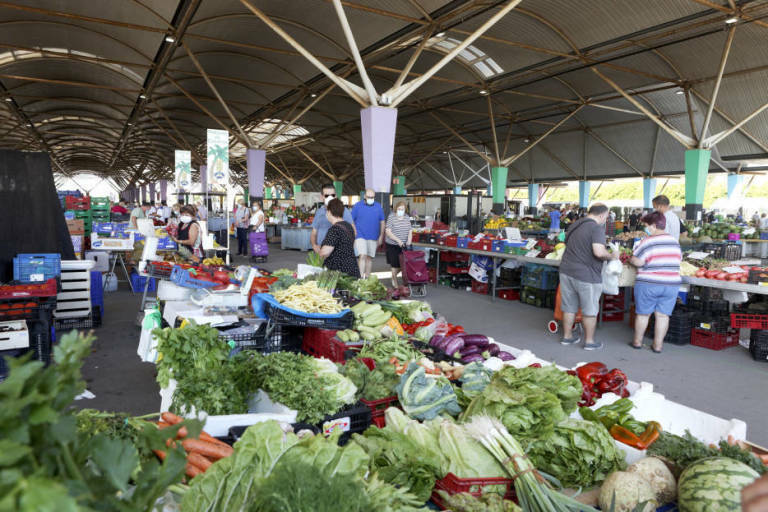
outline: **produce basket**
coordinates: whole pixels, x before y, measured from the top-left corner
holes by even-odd
[[[345,352],[348,348],[347,344],[335,338],[336,330],[321,329],[312,327],[306,327],[304,331],[302,346],[303,351],[317,358],[325,358],[337,363],[345,363]]]
[[[26,283],[41,282],[60,276],[61,272],[61,255],[57,253],[46,253],[44,254],[18,254],[13,260],[13,276],[14,280]]]
[[[452,473],[448,473],[445,477],[436,481],[431,497],[431,501],[438,506],[440,510],[446,510],[446,505],[442,500],[437,492],[438,490],[442,490],[452,495],[464,492],[469,493],[476,497],[481,496],[483,487],[491,485],[495,486],[500,485],[504,485],[507,490],[503,498],[509,500],[516,501],[516,495],[514,489],[514,480],[506,478],[459,478]]]
[[[220,285],[220,283],[195,279],[187,270],[178,265],[175,265],[171,273],[170,280],[175,284],[182,287],[197,289],[204,288],[212,288]]]
[[[328,314],[308,313],[283,306],[269,293],[259,293],[252,296],[252,306],[255,313],[262,318],[268,318],[271,323],[301,327],[315,327],[326,329],[342,330],[351,328],[354,322],[354,314],[351,310],[346,309],[334,314]]]
[[[320,430],[322,434],[327,436],[337,431],[343,431],[339,440],[339,444],[344,445],[351,437],[352,433],[363,433],[371,424],[371,409],[363,403],[359,401],[344,407],[336,413],[331,415],[327,415],[317,426]]]
[[[739,334],[738,330],[731,330],[726,333],[718,333],[696,328],[692,329],[691,345],[698,346],[714,350],[721,350],[739,345]]]
[[[14,285],[0,286],[0,299],[28,297],[49,297],[56,296],[58,286],[55,278],[52,278],[40,284],[30,284]]]
[[[232,332],[220,331],[219,339],[228,342],[234,353],[246,350],[267,354],[277,352],[299,352],[302,344],[302,330],[298,328],[271,324],[272,323],[264,322],[256,328],[247,332],[237,331]]]
[[[38,320],[42,316],[51,312],[56,308],[56,297],[21,297],[23,298],[0,299],[0,321],[21,319],[34,320]]]
[[[166,262],[152,261],[147,261],[147,272],[150,277],[162,279],[170,279],[174,266],[171,264]]]
[[[744,328],[765,330],[768,329],[768,314],[751,314],[743,312],[735,312],[731,314],[731,327],[736,328]]]

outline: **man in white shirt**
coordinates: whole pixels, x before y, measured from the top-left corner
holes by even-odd
[[[161,218],[164,223],[167,223],[169,219],[171,216],[171,208],[167,205],[167,201],[163,200],[162,202],[161,200],[161,206],[159,209]]]
[[[681,219],[671,210],[669,198],[664,195],[660,195],[653,198],[652,203],[654,209],[664,214],[666,221],[665,231],[676,240],[679,241],[681,228]]]
[[[759,229],[762,231],[768,231],[768,217],[765,212],[760,216]]]
[[[196,203],[197,207],[197,211],[199,220],[203,221],[207,221],[208,211],[206,207],[203,203],[203,201],[199,201]]]

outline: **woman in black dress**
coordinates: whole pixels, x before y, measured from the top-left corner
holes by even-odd
[[[344,204],[338,199],[333,199],[328,204],[326,210],[327,220],[332,224],[327,233],[325,239],[321,242],[322,246],[317,252],[320,256],[325,258],[324,265],[328,270],[338,270],[356,278],[360,277],[359,268],[354,253],[354,247],[355,231],[351,224],[343,220],[344,210]]]

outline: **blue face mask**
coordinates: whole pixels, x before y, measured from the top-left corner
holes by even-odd
[[[649,235],[653,235],[652,234],[650,227],[646,226],[644,229],[645,233]]]

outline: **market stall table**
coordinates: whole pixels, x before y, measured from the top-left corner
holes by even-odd
[[[683,276],[682,279],[683,283],[697,286],[715,288],[732,291],[744,292],[764,295],[768,295],[768,286],[731,281],[727,281],[703,278],[699,278],[687,276]]]
[[[297,249],[303,251],[308,251],[312,249],[310,238],[312,230],[312,226],[290,226],[286,225],[281,228],[281,249]]]

